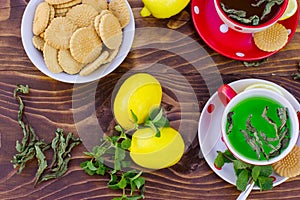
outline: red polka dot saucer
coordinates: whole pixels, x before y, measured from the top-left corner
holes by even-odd
[[[258,49],[254,43],[252,33],[243,33],[235,31],[227,26],[219,17],[215,9],[214,5],[213,0],[191,0],[191,11],[194,24],[196,29],[198,33],[201,37],[206,43],[208,45],[217,52],[229,58],[245,61],[251,61],[258,60],[269,57],[279,51],[270,52],[266,52]],[[281,24],[288,30],[289,36],[288,41],[290,41],[296,31],[298,23],[299,15],[299,5],[297,12],[291,17],[285,20],[277,22]]]

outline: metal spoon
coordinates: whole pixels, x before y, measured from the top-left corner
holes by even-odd
[[[248,184],[245,190],[246,191],[241,192],[237,199],[235,200],[246,200],[248,196],[253,188],[255,184],[255,183],[252,179],[251,183]]]

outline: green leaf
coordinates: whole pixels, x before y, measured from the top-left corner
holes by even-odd
[[[218,152],[218,154],[216,158],[215,159],[214,163],[217,168],[222,168],[224,165],[224,157],[222,152]]]
[[[131,139],[128,138],[124,140],[121,142],[121,148],[126,150],[130,148],[131,144]]]
[[[130,110],[132,118],[133,118],[133,121],[136,125],[138,121],[138,119],[137,115],[132,111],[134,110]]]
[[[261,170],[261,166],[254,166],[252,170],[252,177],[254,181],[257,181],[257,179],[260,175]]]
[[[101,164],[96,171],[96,174],[100,175],[104,175],[107,169],[107,167],[106,167],[102,164]]]
[[[260,188],[261,192],[263,190],[271,190],[273,187],[273,179],[269,177],[260,176],[259,178],[258,176],[257,183],[259,184],[257,184]]]
[[[136,179],[135,178],[134,182],[137,188],[140,189],[145,183],[145,178],[141,177],[140,177]]]
[[[120,189],[124,189],[127,185],[128,182],[127,181],[125,176],[124,175],[120,178],[122,179],[118,182],[118,186]]]
[[[40,148],[38,144],[36,144],[35,147],[36,153],[36,157],[38,161],[38,166],[39,166],[37,171],[36,174],[36,179],[35,184],[39,181],[40,177],[44,171],[47,167],[47,163],[46,158],[44,154]]]
[[[92,160],[87,163],[87,168],[91,170],[92,171],[96,171],[97,169],[94,165],[92,161]]]
[[[116,147],[115,150],[115,156],[114,160],[116,160],[121,161],[125,159],[126,155],[126,151],[123,149],[119,147]]]
[[[239,170],[240,169],[244,169],[251,168],[251,165],[239,160],[234,160],[233,163],[235,169]]]
[[[80,167],[83,169],[87,168],[87,163],[90,161],[86,161],[81,163],[80,162]]]
[[[121,161],[121,164],[122,168],[126,168],[131,166],[131,161]]]
[[[164,127],[168,127],[170,126],[169,121],[163,114],[163,109],[160,107],[156,107],[158,108],[154,108],[149,115],[149,116],[146,121],[151,121],[153,124],[154,125],[158,128]]]
[[[161,135],[161,133],[159,129],[156,129],[156,133],[155,137],[160,137]]]
[[[154,108],[150,114],[150,117],[151,121],[155,123],[156,122],[160,121],[160,120],[163,116],[163,112],[162,108],[155,108],[155,110]]]
[[[166,117],[162,116],[160,120],[155,122],[154,123],[155,126],[160,127],[169,127],[170,125],[169,121]]]
[[[91,176],[95,174],[97,172],[90,170],[90,169],[86,167],[85,169],[84,167],[84,170],[87,174]]]
[[[260,176],[263,176],[268,177],[273,173],[273,169],[271,165],[267,165],[265,166],[261,166]]]
[[[120,125],[116,125],[115,128],[115,130],[121,133],[123,132],[123,130],[121,126]]]
[[[22,152],[23,148],[19,141],[17,139],[16,143],[16,147],[15,147],[18,152]]]
[[[113,200],[124,200],[124,197],[115,197],[113,198],[111,199]]]
[[[83,152],[86,156],[93,157],[95,156],[95,154],[91,152]]]
[[[118,178],[116,174],[111,174],[111,179],[108,184],[108,187],[111,189],[117,190],[118,189],[123,189],[127,186],[128,182],[125,176],[124,177],[124,173],[121,177],[120,181],[117,180]]]
[[[111,177],[109,182],[108,183],[108,187],[112,189],[119,189],[117,185],[115,184],[117,184],[117,180],[118,178],[116,174],[110,174],[110,178]]]
[[[242,170],[240,174],[238,176],[236,181],[236,185],[238,190],[243,191],[245,190],[249,180],[249,174],[248,170],[244,169],[245,170]]]
[[[116,172],[121,170],[121,162],[119,160],[115,160],[114,163],[114,169],[112,173],[116,173]]]
[[[226,163],[230,163],[234,161],[232,160],[236,160],[236,159],[232,153],[227,149],[228,150],[225,150],[223,154],[224,154],[224,162]]]
[[[126,200],[135,200],[144,199],[144,196],[143,195],[140,195],[136,196],[131,196],[126,198]]]

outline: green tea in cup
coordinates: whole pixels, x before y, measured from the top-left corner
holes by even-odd
[[[260,96],[254,96],[243,100],[234,106],[227,115],[226,133],[230,142],[234,148],[244,156],[250,159],[265,160],[269,160],[270,158],[278,156],[289,144],[291,136],[291,123],[288,111],[283,105],[271,99]]]
[[[227,147],[233,154],[237,158],[247,163],[255,165],[268,165],[278,161],[287,155],[295,145],[297,141],[299,133],[299,122],[296,111],[285,97],[273,91],[266,89],[252,89],[238,93],[238,95],[229,85],[225,85],[219,88],[218,93],[219,98],[225,107],[221,121],[221,128],[223,140]]]

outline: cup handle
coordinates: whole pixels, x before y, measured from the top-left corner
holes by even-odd
[[[224,84],[218,88],[218,96],[220,100],[223,104],[225,107],[228,104],[231,99],[237,95],[237,93],[228,85],[226,84]],[[298,116],[300,117],[299,114]]]

